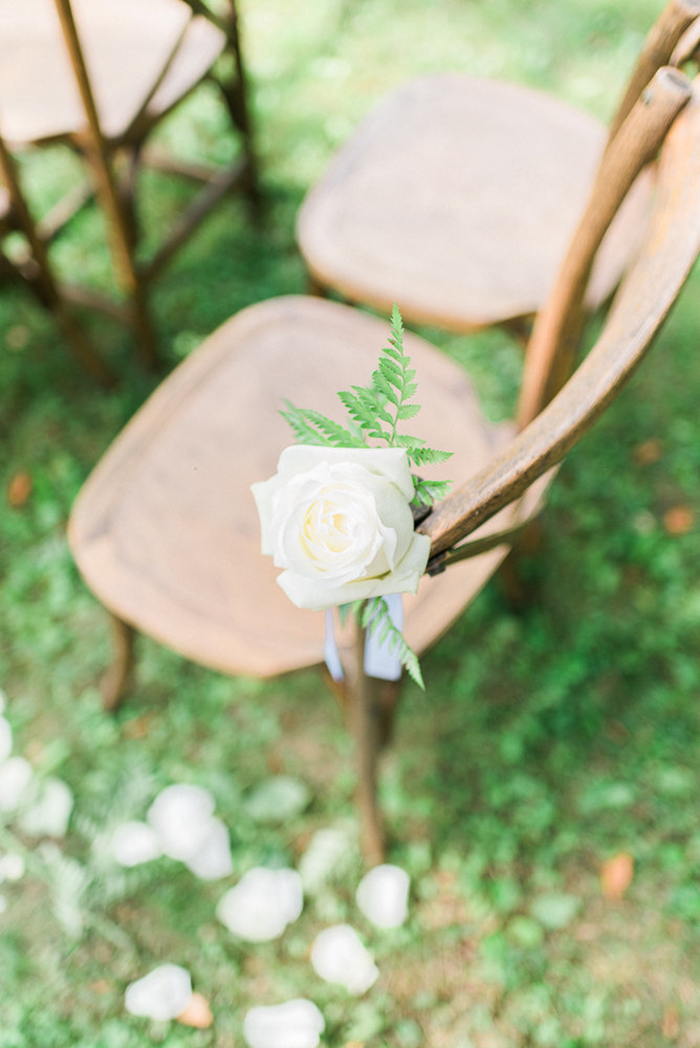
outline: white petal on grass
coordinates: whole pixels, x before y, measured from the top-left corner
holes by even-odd
[[[11,726],[4,716],[0,715],[0,761],[4,761],[9,757],[12,751],[12,745],[13,739]]]
[[[408,915],[408,896],[410,884],[409,875],[402,869],[392,864],[384,864],[371,869],[362,879],[357,889],[356,898],[358,906],[367,919],[377,927],[386,929],[398,927],[404,923]]]
[[[379,976],[379,972],[370,955],[363,945],[354,929],[346,924],[339,924],[326,929],[319,934],[313,944],[311,952],[311,962],[314,969],[320,977],[329,982],[342,984],[351,994],[361,995],[371,987]]]
[[[16,853],[7,853],[0,858],[0,882],[4,880],[10,882],[17,881],[22,878],[25,872],[25,862],[22,856]]]
[[[146,822],[130,821],[117,827],[112,835],[111,844],[112,855],[117,863],[125,867],[131,867],[154,860],[163,854],[159,836]]]
[[[244,940],[252,942],[262,942],[280,938],[288,924],[298,919],[303,907],[303,897],[301,879],[296,871],[289,869],[273,869],[257,867],[247,872],[235,886],[225,893],[217,907],[217,917],[232,933]]]
[[[243,1034],[249,1048],[317,1048],[325,1026],[323,1016],[315,1004],[307,999],[297,998],[275,1006],[259,1006],[249,1010],[245,1017],[243,1025]]]
[[[332,879],[340,876],[349,869],[355,858],[356,850],[352,834],[346,829],[329,827],[318,830],[313,836],[299,863],[299,872],[306,892],[313,894],[319,891]]]
[[[147,812],[147,821],[159,836],[163,852],[172,859],[187,860],[196,855],[207,835],[215,804],[213,796],[204,788],[188,784],[176,784],[165,788],[155,799]]]
[[[165,964],[156,968],[142,978],[130,984],[125,990],[125,1009],[134,1015],[162,1021],[176,1018],[185,1010],[192,998],[191,978],[187,970],[175,964]]]
[[[26,759],[20,756],[10,757],[0,764],[0,811],[9,812],[15,811],[19,805],[33,775],[32,767]]]
[[[216,880],[230,875],[233,869],[231,854],[229,832],[223,821],[217,818],[212,818],[209,823],[208,832],[197,853],[184,862],[195,875],[204,880]]]
[[[37,797],[20,817],[20,825],[23,831],[31,836],[39,836],[60,837],[65,835],[74,803],[73,793],[64,781],[53,777],[49,777],[40,784]]]

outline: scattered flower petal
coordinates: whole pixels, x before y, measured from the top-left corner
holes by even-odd
[[[22,756],[11,757],[0,764],[0,811],[11,812],[16,810],[20,803],[23,795],[33,776],[33,769],[29,762]]]
[[[215,804],[213,796],[206,790],[198,786],[187,784],[176,784],[165,788],[155,799],[147,812],[147,821],[159,836],[163,852],[171,858],[181,860],[188,860],[197,854],[207,836]]]
[[[129,985],[125,992],[125,1006],[127,1011],[134,1015],[162,1021],[176,1018],[184,1012],[192,998],[191,976],[184,968],[173,964],[166,964],[156,968],[145,976]]]
[[[601,887],[604,897],[609,901],[621,900],[632,883],[634,872],[634,860],[631,854],[622,852],[602,864],[600,873]]]
[[[394,865],[384,864],[371,869],[362,879],[357,889],[356,900],[360,909],[367,919],[377,927],[386,929],[398,927],[404,923],[408,914],[408,896],[410,884],[409,875],[402,869]]]
[[[372,986],[378,977],[379,972],[370,955],[363,945],[354,929],[345,923],[327,928],[318,935],[312,947],[311,956],[312,965],[319,976],[329,982],[342,984],[351,994],[361,995]]]
[[[209,823],[207,834],[195,855],[185,861],[188,868],[197,876],[204,880],[216,880],[230,875],[233,870],[230,846],[229,832],[224,823],[218,818],[212,818]]]
[[[250,818],[260,822],[284,822],[298,815],[308,806],[311,796],[309,788],[301,781],[290,776],[277,776],[266,780],[253,790],[246,800],[245,806]]]
[[[12,730],[9,723],[4,716],[0,715],[0,762],[5,760],[10,756],[12,749]]]
[[[14,853],[7,853],[0,858],[0,882],[5,881],[12,882],[21,879],[25,872],[25,862],[21,855]]]
[[[221,898],[216,911],[219,919],[229,930],[242,939],[253,942],[263,942],[278,938],[282,935],[288,925],[299,917],[303,907],[303,895],[300,875],[292,869],[272,869],[257,867],[247,872],[238,883]]]
[[[20,825],[23,831],[32,836],[60,837],[65,835],[72,810],[74,801],[72,792],[64,781],[49,776],[40,784],[38,796],[29,808],[21,814]]]
[[[313,895],[320,890],[331,880],[347,871],[355,857],[354,841],[350,832],[340,828],[329,827],[318,830],[313,836],[299,863],[299,872],[306,892]]]
[[[195,992],[191,996],[190,1002],[181,1014],[177,1016],[177,1021],[183,1025],[195,1028],[205,1029],[210,1027],[213,1022],[213,1016],[207,999],[201,993]]]
[[[129,821],[116,828],[112,836],[111,847],[113,856],[117,863],[125,867],[131,867],[154,860],[163,854],[158,834],[148,824],[138,821]]]
[[[322,1015],[314,1003],[306,999],[297,998],[275,1006],[259,1006],[249,1010],[244,1019],[243,1034],[249,1048],[317,1048],[326,1025]]]

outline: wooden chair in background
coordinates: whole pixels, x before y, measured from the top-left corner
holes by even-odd
[[[252,204],[257,201],[254,159],[235,11],[232,0],[229,19],[218,19],[202,4],[174,0],[37,0],[0,0],[0,130],[12,151],[62,142],[72,147],[87,164],[87,181],[74,187],[49,215],[34,223],[47,252],[54,237],[94,193],[106,217],[118,300],[72,283],[58,286],[61,298],[101,310],[131,325],[146,363],[153,364],[158,354],[148,301],[149,286],[175,252],[224,195],[235,188],[245,191]],[[144,262],[137,253],[141,242],[137,177],[141,164],[149,160],[149,138],[158,124],[206,78],[214,74],[218,58],[228,50],[231,54],[229,75],[219,82],[242,146],[236,160],[223,168],[182,162],[153,153],[152,162],[203,184],[199,195],[174,221],[166,241]]]
[[[297,240],[317,292],[338,291],[347,301],[369,305],[387,315],[397,301],[407,323],[425,323],[459,333],[504,323],[522,335],[546,299],[588,195],[601,154],[655,69],[667,64],[679,35],[700,12],[699,0],[673,0],[649,35],[626,93],[609,131],[594,117],[551,96],[522,85],[452,73],[413,78],[389,95],[362,123],[306,197],[298,215]],[[645,172],[613,223],[596,262],[588,290],[588,308],[594,309],[609,297],[638,246],[653,189],[651,172]]]

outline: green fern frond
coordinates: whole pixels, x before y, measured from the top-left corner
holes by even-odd
[[[450,487],[451,481],[430,481],[424,480],[414,477],[414,500],[420,504],[425,506],[429,506],[445,497]]]
[[[383,597],[374,597],[360,605],[359,609],[360,625],[368,630],[368,635],[372,636],[380,629],[379,639],[381,643],[388,642],[389,649],[395,652],[400,662],[417,685],[424,691],[425,687],[418,658],[403,637],[402,633],[394,624],[391,618],[388,605]]]

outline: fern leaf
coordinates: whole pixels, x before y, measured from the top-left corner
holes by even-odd
[[[414,404],[404,404],[398,407],[397,420],[408,420],[416,416],[419,412],[421,410],[420,405]]]
[[[317,427],[320,432],[326,436],[333,446],[346,447],[366,447],[365,442],[337,423],[316,411],[308,409],[301,409],[301,413],[308,422]]]
[[[287,408],[286,412],[282,410],[279,412],[291,427],[298,442],[303,444],[312,445],[324,445],[326,442],[321,434],[312,426],[308,422],[300,410],[294,407],[289,401],[285,401]]]
[[[451,457],[452,453],[442,451],[424,446],[406,447],[408,459],[415,465],[420,466],[427,464],[437,464],[445,462]]]

